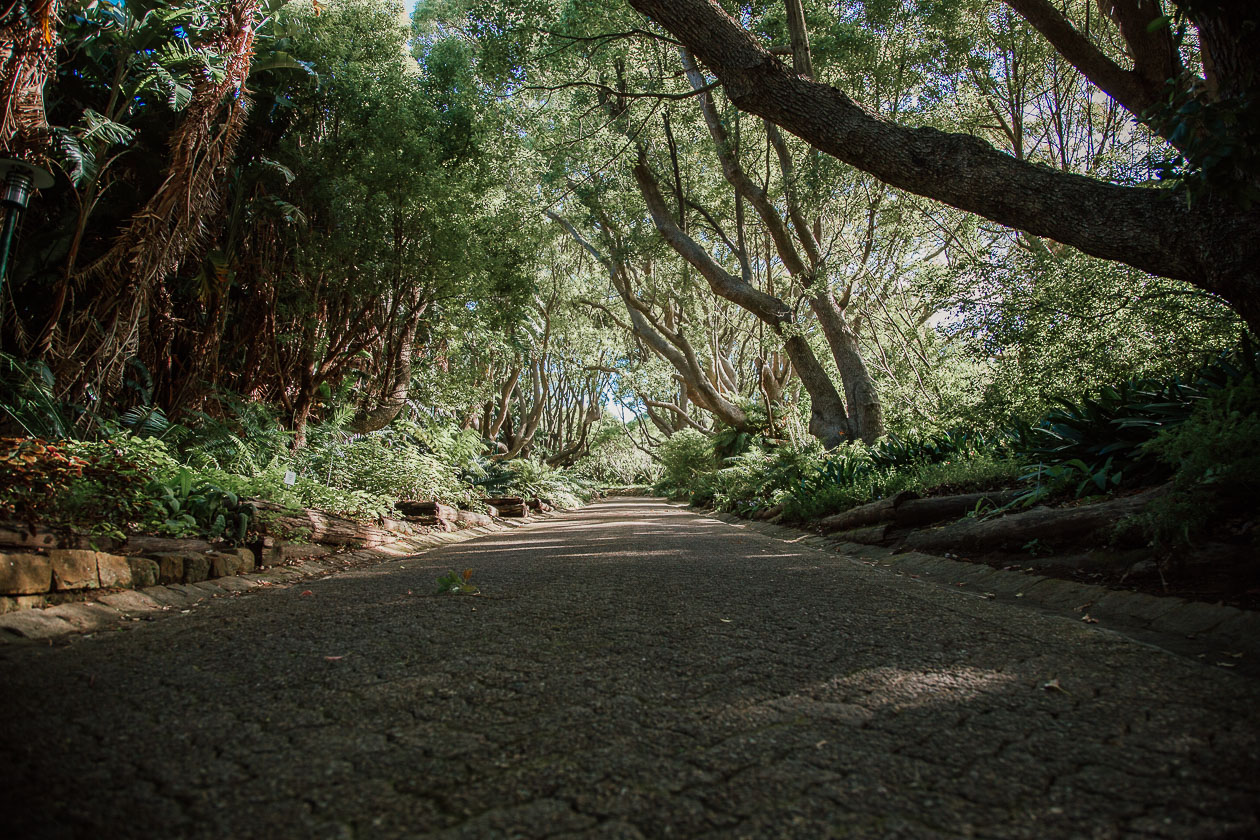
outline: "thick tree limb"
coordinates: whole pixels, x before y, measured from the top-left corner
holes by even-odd
[[[672,330],[653,316],[649,307],[636,297],[630,288],[627,267],[605,254],[581,234],[571,222],[550,210],[544,214],[560,225],[582,247],[586,250],[608,271],[611,282],[622,299],[628,313],[633,334],[673,367],[684,383],[688,394],[695,403],[728,425],[742,429],[748,427],[748,418],[745,412],[727,399],[708,381],[703,368],[690,344],[679,331]]]
[[[664,240],[706,279],[714,293],[741,306],[779,333],[785,333],[784,348],[811,397],[810,431],[828,447],[836,446],[851,432],[844,402],[804,336],[783,328],[793,326],[792,310],[779,298],[761,291],[722,268],[703,247],[684,232],[672,217],[643,151],[632,170],[654,224]]]

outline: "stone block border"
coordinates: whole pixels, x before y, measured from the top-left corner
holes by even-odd
[[[560,515],[563,511],[537,514],[530,520],[495,519],[493,523],[460,530],[401,536],[386,545],[346,552],[335,552],[323,545],[275,545],[259,569],[250,549],[197,552],[173,552],[150,557],[123,557],[102,552],[52,549],[39,561],[22,563],[20,579],[17,563],[10,563],[11,554],[0,554],[0,581],[21,579],[30,587],[55,583],[55,568],[61,568],[64,581],[81,584],[80,588],[4,596],[0,603],[10,610],[0,615],[0,644],[34,640],[49,640],[75,633],[87,633],[116,627],[128,621],[148,620],[190,609],[199,602],[267,587],[282,585],[343,570],[411,556],[439,546],[520,527],[539,520]],[[60,557],[53,552],[92,556]],[[47,600],[74,599],[48,605]],[[129,575],[124,578],[122,560]]]
[[[121,555],[95,550],[51,548],[38,553],[29,551],[0,552],[0,614],[83,600],[97,590],[142,588],[159,584],[192,584],[214,578],[238,575],[253,571],[257,564],[253,551],[247,548],[236,548],[200,551],[189,550],[138,555]]]

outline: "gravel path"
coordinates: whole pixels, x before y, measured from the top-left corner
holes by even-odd
[[[77,639],[65,646],[11,645],[0,648],[0,820],[5,837],[442,838],[528,837],[933,837],[1260,837],[1260,681],[1165,653],[1096,628],[881,572],[834,555],[780,541],[648,499],[617,499],[523,528],[320,580],[215,601],[174,618]],[[437,574],[467,566],[483,596],[433,596]]]

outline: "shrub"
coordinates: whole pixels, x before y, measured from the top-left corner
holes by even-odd
[[[658,455],[662,468],[662,473],[655,486],[657,491],[673,497],[690,495],[711,496],[711,480],[700,480],[715,471],[717,465],[712,444],[707,436],[695,429],[684,429],[675,433],[662,443]]]
[[[789,445],[765,448],[761,445],[754,445],[742,453],[727,459],[713,477],[713,504],[720,509],[746,514],[783,502],[790,496],[809,494],[809,487],[820,470],[821,446],[813,441],[802,448]]]
[[[89,533],[122,538],[131,530],[174,536],[201,535],[242,539],[251,514],[237,494],[213,485],[177,463],[161,440],[121,435],[104,441],[66,441],[52,443],[38,439],[5,439],[0,457],[0,512],[23,520],[57,526],[85,526]]]
[[[1173,493],[1156,501],[1148,511],[1147,520],[1158,542],[1167,544],[1188,543],[1205,537],[1213,528],[1234,517],[1255,520],[1260,497],[1260,385],[1254,375],[1235,385],[1221,390],[1201,402],[1187,421],[1176,427],[1164,430],[1143,448],[1144,452],[1159,459],[1173,471]],[[1253,528],[1253,543],[1260,536]]]
[[[558,508],[571,508],[580,506],[584,499],[589,499],[594,493],[594,483],[574,471],[554,468],[537,459],[518,458],[508,461],[490,462],[486,470],[486,477],[478,482],[479,488],[489,496],[519,496],[525,498],[539,498]]]
[[[880,464],[870,449],[859,445],[850,445],[825,454],[814,478],[806,477],[799,485],[800,489],[784,500],[784,517],[799,520],[812,519],[861,505],[904,491],[911,491],[924,495],[946,492],[953,493],[987,489],[1012,484],[1022,471],[1021,465],[1003,454],[974,447],[975,451],[963,451],[945,460],[907,458],[899,465]]]
[[[42,522],[60,525],[73,521],[89,521],[95,534],[118,535],[159,513],[146,491],[152,477],[145,465],[129,458],[126,452],[106,442],[84,446],[75,442],[55,443],[36,438],[0,438],[0,513],[28,522]]]
[[[218,400],[224,411],[223,416],[215,417],[199,411],[188,413],[188,432],[183,436],[182,459],[194,469],[209,468],[246,476],[256,476],[277,462],[288,458],[293,433],[284,429],[272,407],[262,403],[245,403],[221,396]]]
[[[1178,377],[1163,379],[1133,379],[1103,388],[1094,396],[1075,402],[1062,399],[1033,426],[1014,429],[1014,454],[1039,468],[1027,476],[1039,485],[1077,489],[1078,496],[1092,485],[1101,491],[1124,484],[1128,486],[1150,484],[1168,478],[1169,468],[1147,444],[1163,433],[1188,421],[1200,403],[1243,382],[1245,368],[1255,366],[1255,353],[1248,347],[1221,356],[1203,367],[1189,380]],[[1047,494],[1038,490],[1038,498]]]
[[[7,353],[0,353],[0,427],[15,434],[23,433],[29,436],[45,438],[65,438],[72,430],[74,416],[72,410],[54,395],[55,380],[49,367],[42,362],[21,360]]]

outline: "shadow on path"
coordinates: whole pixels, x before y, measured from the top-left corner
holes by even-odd
[[[878,572],[829,553],[783,543],[652,500],[616,498],[556,519],[318,581],[209,604],[176,619],[78,640],[66,647],[11,646],[1,651],[0,801],[14,837],[1003,837],[1248,837],[1260,832],[1260,683],[1189,662],[1110,633]],[[470,567],[483,597],[433,596],[437,574]]]

